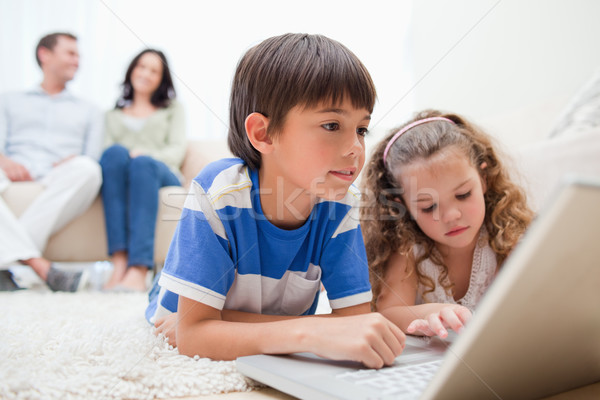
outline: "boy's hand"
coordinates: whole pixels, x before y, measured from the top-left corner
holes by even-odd
[[[177,347],[176,337],[177,313],[172,313],[168,315],[157,319],[154,325],[155,325],[156,329],[155,334],[157,335],[162,334],[166,337],[168,342],[172,346]]]
[[[325,358],[340,360],[349,360],[362,362],[366,366],[370,368],[380,368],[386,365],[391,365],[397,356],[403,351],[405,344],[405,335],[397,326],[377,312],[368,314],[327,319],[319,319],[319,324],[315,333],[318,335],[316,339],[315,354]]]
[[[461,332],[465,325],[470,319],[472,314],[468,308],[458,305],[449,305],[443,308],[438,312],[429,314],[425,319],[416,319],[409,324],[406,330],[407,333],[428,336],[438,336],[445,339],[448,335],[447,327],[459,333]]]

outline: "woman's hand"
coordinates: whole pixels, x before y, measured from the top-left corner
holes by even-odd
[[[408,326],[406,332],[410,334],[429,336],[438,336],[445,339],[448,335],[447,329],[449,328],[459,333],[463,330],[465,324],[469,321],[472,316],[471,311],[466,307],[458,305],[448,305],[437,312],[429,314],[425,319],[414,319]]]
[[[130,150],[129,154],[132,159],[142,155],[145,154],[142,151],[138,150]]]

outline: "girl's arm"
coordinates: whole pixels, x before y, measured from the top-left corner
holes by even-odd
[[[359,361],[369,367],[376,368],[391,364],[404,347],[404,334],[393,324],[379,314],[374,313],[336,318],[307,317],[260,322],[234,322],[222,320],[221,311],[190,299],[180,296],[178,305],[176,333],[179,352],[191,356],[197,355],[220,360],[232,360],[238,357],[253,354],[285,354],[299,352],[310,352],[329,359]]]
[[[465,307],[456,304],[434,303],[415,305],[418,283],[417,273],[408,274],[414,269],[414,260],[396,253],[388,261],[387,270],[380,294],[376,300],[377,310],[395,324],[404,332],[410,334],[432,336],[437,335],[444,338],[448,335],[447,328],[460,332],[471,316],[471,312]]]

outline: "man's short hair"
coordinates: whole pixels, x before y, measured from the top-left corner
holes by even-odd
[[[267,134],[272,137],[280,133],[289,110],[296,106],[313,107],[324,101],[339,104],[347,97],[355,108],[363,108],[372,113],[376,97],[375,87],[368,71],[356,56],[348,49],[340,43],[321,35],[297,34],[285,34],[267,39],[247,51],[238,64],[232,85],[230,101],[230,124],[228,136],[228,147],[234,155],[241,158],[253,169],[259,169],[261,162],[260,153],[254,148],[248,139],[245,128],[245,120],[252,112],[258,112],[270,119]]]
[[[41,38],[36,47],[35,53],[36,61],[41,68],[41,61],[39,57],[39,51],[41,47],[51,50],[55,47],[58,41],[58,38],[62,36],[67,37],[74,40],[78,40],[76,36],[70,33],[62,32],[55,32],[57,33],[52,33],[45,36]]]

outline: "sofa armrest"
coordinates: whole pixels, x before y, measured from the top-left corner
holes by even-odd
[[[202,169],[208,164],[221,158],[232,157],[231,153],[228,148],[226,139],[220,140],[192,140],[188,142],[188,145],[185,158],[181,168],[184,179],[183,186],[188,188],[191,182]]]
[[[69,223],[58,232],[50,237],[46,248],[43,252],[43,256],[53,261],[73,262],[78,261],[98,261],[108,259],[103,209],[99,196],[86,212]],[[43,186],[36,182],[18,182],[10,184],[2,195],[8,206],[17,218],[19,217],[43,190]]]

